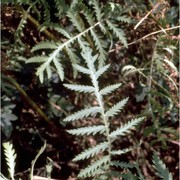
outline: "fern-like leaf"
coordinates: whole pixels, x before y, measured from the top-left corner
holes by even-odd
[[[81,110],[67,117],[62,121],[64,121],[68,122],[80,119],[82,119],[91,115],[93,115],[101,111],[101,108],[97,106],[93,107],[92,107]]]
[[[103,65],[106,58],[107,53],[106,52],[104,49],[104,44],[98,34],[96,34],[94,30],[90,29],[90,32],[92,36],[96,47],[99,53],[99,60],[98,58],[99,62],[99,67],[103,67],[101,66]]]
[[[108,20],[106,20],[106,22],[108,26],[119,39],[123,44],[126,48],[128,45],[127,46],[127,41],[125,37],[125,35],[122,29],[118,29],[117,27],[118,26],[114,24]]]
[[[49,59],[48,58],[47,56],[35,56],[30,58],[25,62],[28,63],[40,63],[45,62]]]
[[[93,26],[95,23],[94,17],[92,12],[90,11],[88,7],[83,4],[83,13],[86,19],[90,26]]]
[[[89,2],[93,4],[93,9],[94,7],[96,17],[98,21],[101,21],[101,19],[103,16],[104,15],[101,11],[101,9],[97,0],[93,0]]]
[[[8,166],[8,170],[12,180],[14,180],[15,165],[15,161],[16,157],[15,150],[13,149],[13,145],[9,142],[5,142],[7,143],[3,143],[4,150],[6,158],[5,157],[6,161],[6,162]]]
[[[73,135],[88,135],[92,134],[94,135],[98,133],[102,134],[104,133],[106,129],[105,130],[105,126],[101,125],[97,125],[99,126],[93,126],[80,128],[69,130],[67,132]]]
[[[111,154],[114,155],[118,155],[125,154],[130,151],[132,150],[129,148],[128,148],[121,150],[117,150],[111,151]]]
[[[106,71],[107,71],[107,70],[110,66],[110,64],[109,64],[107,65],[106,65],[103,67],[99,69],[98,70],[95,74],[95,75],[97,79]]]
[[[63,28],[59,27],[55,26],[57,27],[54,27],[54,31],[55,30],[61,34],[68,39],[72,38],[71,37],[69,33],[65,30]]]
[[[126,98],[116,104],[105,113],[105,116],[108,117],[112,117],[121,111],[127,102],[128,100],[128,98]]]
[[[57,72],[62,82],[64,79],[64,71],[62,66],[60,62],[59,64],[59,61],[57,57],[54,57],[53,60],[53,62],[57,70]]]
[[[68,84],[64,84],[65,87],[71,90],[74,90],[75,91],[87,93],[87,92],[90,93],[94,92],[95,90],[93,86],[79,85]]]
[[[116,136],[123,136],[130,132],[130,130],[134,129],[135,126],[141,122],[144,118],[145,117],[139,117],[141,118],[137,118],[132,120],[126,124],[124,125],[120,128],[119,128],[111,133],[110,136],[112,138],[116,138]]]
[[[126,16],[122,16],[122,15],[118,17],[117,20],[122,22],[129,23],[130,23],[130,18]]]
[[[104,152],[108,147],[108,143],[106,142],[102,142],[104,143],[99,144],[94,147],[88,149],[84,151],[78,155],[73,159],[73,161],[77,161],[90,158],[91,157],[97,154],[101,151]]]
[[[84,169],[82,169],[78,175],[78,177],[83,177],[81,178],[86,177],[90,177],[95,175],[98,169],[102,168],[101,167],[109,162],[109,156],[105,156],[103,157],[97,161],[92,163],[92,164],[88,166]]]
[[[50,41],[43,41],[39,43],[34,46],[31,50],[31,52],[38,51],[36,50],[49,49],[57,49],[58,47],[58,45]]]
[[[82,20],[79,15],[75,12],[73,12],[70,8],[67,13],[67,15],[70,19],[74,26],[76,27],[79,32],[82,32],[84,29],[84,24]]]
[[[154,153],[153,155],[153,159],[154,167],[157,171],[156,175],[161,178],[165,180],[170,180],[174,179],[172,177],[172,175],[166,167],[166,166],[163,162],[157,155],[157,154]]]
[[[117,84],[116,84],[108,86],[102,89],[101,88],[100,94],[103,95],[107,95],[115,90],[121,86],[121,83]]]
[[[80,72],[85,74],[89,74],[87,75],[91,74],[91,71],[88,69],[81,66],[77,64],[73,64],[74,69],[75,68]]]

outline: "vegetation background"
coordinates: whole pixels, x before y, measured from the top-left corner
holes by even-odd
[[[43,84],[36,75],[39,64],[35,63],[27,63],[29,59],[38,54],[40,52],[32,52],[32,49],[35,45],[44,40],[49,40],[53,42],[66,42],[66,38],[56,30],[57,24],[62,26],[73,34],[79,33],[73,29],[73,24],[69,19],[67,13],[73,3],[83,3],[87,5],[89,1],[63,1],[59,0],[45,1],[44,0],[28,1],[19,0],[9,1],[3,0],[1,4],[1,116],[2,142],[11,141],[17,154],[16,163],[16,171],[15,178],[27,179],[32,161],[43,144],[46,139],[47,145],[45,152],[40,156],[35,168],[35,174],[38,176],[45,176],[46,172],[45,166],[47,156],[53,160],[53,165],[52,178],[57,179],[76,179],[78,173],[86,162],[75,163],[71,160],[83,149],[95,145],[98,138],[93,136],[75,137],[65,131],[74,127],[98,124],[98,118],[81,119],[70,124],[61,121],[67,116],[87,105],[95,103],[90,96],[70,91],[65,88],[56,70],[53,66],[50,78],[44,74]],[[152,163],[152,157],[153,151],[157,152],[161,159],[166,165],[173,176],[173,179],[179,179],[179,142],[178,138],[179,130],[179,97],[178,93],[179,85],[179,74],[178,70],[179,64],[179,0],[169,0],[165,1],[161,0],[148,1],[140,0],[117,0],[115,1],[99,1],[100,7],[109,4],[111,10],[119,5],[122,7],[123,17],[128,18],[124,21],[116,22],[116,26],[124,31],[128,46],[117,38],[115,34],[110,34],[110,36],[102,36],[102,42],[110,45],[105,47],[106,55],[106,63],[110,63],[110,68],[101,78],[101,86],[117,83],[122,83],[122,86],[110,96],[106,97],[105,101],[110,106],[119,100],[125,97],[129,97],[128,103],[120,114],[113,118],[111,126],[117,127],[138,115],[146,116],[146,120],[130,135],[125,136],[113,145],[118,148],[121,147],[125,148],[130,146],[137,147],[127,154],[119,156],[126,162],[134,162],[138,163],[143,175],[147,179],[157,179]],[[78,74],[75,79],[68,55],[62,54],[62,63],[64,68],[65,82],[77,82],[81,84],[88,82],[87,78]],[[78,56],[77,44],[73,44],[72,48],[75,50],[73,56]],[[1,165],[5,164],[5,158],[2,150],[2,161]],[[2,174],[7,175],[7,170],[3,165]],[[113,20],[119,17],[115,10]],[[41,53],[50,53],[50,50],[45,50]],[[78,8],[77,6],[77,11],[82,15]],[[100,33],[99,29],[96,33]]]

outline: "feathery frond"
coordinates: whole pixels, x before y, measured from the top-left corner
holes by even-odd
[[[122,150],[117,150],[111,151],[111,154],[114,155],[118,155],[125,154],[133,149],[127,148]]]
[[[83,22],[80,17],[76,12],[73,12],[73,10],[69,9],[67,13],[67,15],[70,19],[73,24],[77,29],[79,32],[83,32],[84,30],[84,26]]]
[[[130,132],[130,130],[134,129],[134,127],[140,123],[144,118],[145,117],[142,117],[134,119],[127,123],[128,124],[123,125],[123,127],[119,128],[116,130],[112,132],[111,131],[110,137],[112,138],[116,138],[116,136],[123,136]]]
[[[8,171],[12,180],[14,180],[15,165],[15,161],[16,157],[15,150],[13,149],[13,145],[9,142],[5,142],[7,143],[3,143],[4,151],[6,153],[4,153],[6,157],[5,160],[6,158],[6,162],[8,166]]]
[[[41,41],[41,42],[35,45],[31,50],[31,52],[38,51],[36,50],[49,49],[57,49],[58,47],[59,46],[55,43],[50,41]]]
[[[81,66],[77,64],[73,64],[74,69],[75,68],[80,72],[86,74],[90,74],[92,72],[90,70]]]
[[[103,157],[95,162],[94,161],[91,165],[87,166],[84,170],[83,168],[78,175],[78,177],[83,177],[81,178],[85,177],[89,177],[94,176],[99,168],[103,167],[103,165],[107,164],[109,160],[109,156],[105,156]]]
[[[61,34],[68,39],[72,38],[71,37],[71,36],[66,30],[61,27],[55,26],[57,27],[52,28]]]
[[[169,171],[166,166],[163,162],[157,155],[155,152],[153,155],[153,159],[154,167],[157,171],[156,175],[161,178],[165,180],[170,180],[174,179],[172,177],[172,175]]]
[[[85,127],[69,130],[67,130],[67,132],[73,135],[82,135],[80,136],[84,135],[88,135],[92,134],[94,135],[98,133],[103,134],[105,131],[106,130],[104,125],[98,125],[96,126]]]
[[[110,64],[109,64],[107,65],[106,65],[102,67],[99,69],[98,70],[95,74],[95,75],[97,79],[106,71],[107,71],[107,70],[110,66]]]
[[[62,82],[64,79],[64,71],[62,66],[57,57],[56,56],[53,58],[53,62],[57,70],[57,72]]]
[[[114,24],[108,20],[106,20],[106,22],[108,26],[119,39],[127,49],[128,44],[127,46],[127,41],[125,37],[125,35],[122,29],[118,29],[117,27],[118,26]]]
[[[97,0],[92,0],[89,2],[93,4],[93,9],[94,7],[96,17],[98,21],[101,21],[102,16],[103,18],[103,12],[102,14],[101,9]]]
[[[90,29],[90,32],[93,39],[96,47],[98,51],[99,55],[99,59],[98,64],[99,62],[99,67],[102,67],[103,64],[104,66],[104,62],[106,58],[107,53],[106,52],[104,48],[105,48],[104,44],[98,34],[96,34],[94,30]]]
[[[30,58],[29,58],[26,63],[39,63],[46,62],[48,60],[48,56],[35,56]]]
[[[106,87],[102,89],[101,88],[100,94],[103,95],[107,95],[115,90],[121,86],[121,83],[117,84],[114,84]]]
[[[94,92],[95,90],[95,88],[93,86],[79,85],[68,84],[64,84],[65,87],[71,90],[74,90],[75,91],[87,93],[87,92],[90,93]]]
[[[130,23],[130,18],[126,16],[121,15],[121,16],[118,17],[117,20],[122,22],[129,23]]]
[[[129,98],[126,98],[122,100],[109,109],[105,114],[106,117],[112,117],[122,110],[126,103],[127,103],[128,99]]]
[[[63,121],[67,121],[68,122],[80,119],[82,119],[91,115],[93,115],[101,111],[101,108],[97,106],[93,107],[92,107],[81,110],[65,118]]]
[[[88,158],[93,156],[97,154],[101,151],[102,151],[102,152],[108,148],[108,143],[106,142],[102,142],[104,143],[99,144],[94,147],[87,149],[86,150],[82,152],[73,159],[73,161],[77,161],[85,159],[89,159]]]

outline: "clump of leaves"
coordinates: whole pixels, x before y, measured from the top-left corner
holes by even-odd
[[[119,4],[111,3],[107,3],[101,6],[97,0],[88,1],[87,5],[80,1],[72,3],[67,12],[66,17],[71,23],[68,27],[64,27],[57,24],[50,24],[49,26],[59,33],[63,38],[57,42],[47,41],[43,41],[39,43],[32,48],[32,52],[41,51],[43,52],[40,56],[38,55],[30,58],[27,62],[30,63],[40,63],[41,65],[37,69],[36,75],[39,76],[41,82],[45,81],[44,80],[44,73],[46,72],[49,79],[52,74],[52,70],[55,68],[59,76],[62,81],[64,80],[64,70],[63,65],[64,57],[65,53],[70,59],[72,64],[78,64],[79,49],[82,48],[82,43],[84,43],[92,48],[94,52],[99,55],[98,61],[99,67],[103,66],[105,62],[107,54],[109,44],[112,44],[113,40],[116,39],[120,41],[123,45],[127,47],[127,42],[124,31],[116,25],[120,22],[126,23],[129,22],[129,18],[123,15],[125,11]],[[74,76],[76,76],[78,71],[74,67]],[[50,50],[51,53],[47,54],[43,50]],[[118,18],[115,18],[115,16],[118,12]]]

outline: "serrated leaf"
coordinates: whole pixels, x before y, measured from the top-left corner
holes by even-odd
[[[101,41],[100,37],[97,36],[99,35],[95,33],[93,29],[91,29],[90,32],[93,38],[95,45],[99,52],[99,59],[97,60],[101,61],[98,63],[101,64],[101,66],[100,66],[98,67],[102,67],[102,66],[103,65],[106,58],[106,54],[107,54],[105,50],[104,49],[104,43],[102,42]]]
[[[77,161],[90,158],[91,157],[97,154],[101,151],[104,152],[108,147],[108,143],[106,142],[102,142],[104,143],[99,144],[94,147],[88,149],[84,151],[78,155],[73,159],[73,161]]]
[[[112,161],[111,164],[112,166],[124,168],[133,168],[136,166],[134,165],[129,163],[116,161]]]
[[[77,55],[73,52],[73,48],[68,48],[70,47],[66,46],[66,49],[65,49],[69,57],[69,59],[70,59],[72,64],[77,64],[78,59]],[[73,66],[73,77],[76,78],[77,76],[77,68],[76,70]]]
[[[126,98],[116,104],[105,113],[105,116],[108,117],[112,117],[121,111],[127,102],[129,98]]]
[[[157,155],[155,152],[153,155],[153,164],[154,164],[153,166],[157,171],[156,175],[161,178],[165,180],[172,180],[172,178],[173,180],[172,175],[166,167],[166,166],[163,162]]]
[[[118,84],[116,84],[108,86],[102,89],[101,88],[100,94],[103,95],[107,95],[112,92],[118,88],[123,84],[120,83]]]
[[[105,156],[103,157],[97,161],[88,166],[84,169],[82,169],[78,175],[78,177],[83,177],[81,178],[85,177],[89,177],[94,176],[99,168],[103,165],[107,164],[109,161],[109,156]]]
[[[106,71],[107,71],[107,70],[110,66],[110,64],[109,64],[107,65],[106,65],[103,67],[99,69],[98,70],[95,74],[95,75],[97,79]]]
[[[127,149],[117,150],[111,151],[111,154],[114,155],[118,155],[125,154],[130,151],[132,150],[129,148],[125,148]]]
[[[86,74],[91,74],[91,71],[88,69],[81,66],[77,64],[73,64],[73,67],[77,69],[78,71],[83,73]]]
[[[93,115],[101,111],[101,108],[97,106],[93,107],[92,107],[81,110],[67,117],[62,121],[64,121],[68,122],[80,119],[82,119],[91,115]]]
[[[104,125],[100,125],[96,126],[93,126],[80,128],[69,130],[67,132],[73,135],[88,135],[92,134],[94,135],[98,133],[103,134],[105,131],[106,130]]]
[[[58,45],[50,41],[41,41],[41,42],[35,45],[31,50],[31,52],[38,51],[36,50],[50,49],[57,49],[58,47]]]
[[[120,16],[116,19],[119,21],[127,23],[130,23],[130,18],[126,16]]]
[[[28,63],[40,63],[45,62],[49,59],[48,58],[47,56],[35,56],[30,58],[25,62]]]
[[[64,71],[62,66],[61,63],[60,64],[58,60],[55,56],[53,59],[53,61],[55,66],[57,70],[57,72],[62,82],[64,79]]]
[[[135,126],[141,122],[144,118],[145,117],[139,117],[141,118],[137,118],[132,120],[126,124],[116,130],[111,133],[110,134],[111,139],[112,138],[116,138],[116,136],[123,136],[131,132],[129,131],[133,129],[134,129]]]
[[[90,26],[93,26],[95,24],[94,19],[93,13],[89,10],[91,9],[88,9],[88,7],[84,5],[83,8],[83,13],[86,19]]]
[[[15,161],[16,157],[15,150],[13,149],[13,145],[9,142],[5,142],[7,143],[3,143],[4,151],[6,153],[4,153],[6,157],[5,160],[6,158],[6,162],[8,166],[8,171],[10,175],[12,180],[14,180],[15,165]]]
[[[127,46],[127,41],[124,33],[122,29],[118,29],[116,24],[114,24],[108,20],[106,20],[106,22],[108,26],[119,39],[123,44],[127,49],[128,44]]]
[[[52,28],[61,34],[68,39],[72,38],[71,37],[68,33],[67,31],[60,27],[59,27],[55,26],[57,27]]]
[[[95,90],[95,88],[93,86],[79,85],[68,84],[64,84],[65,87],[71,90],[74,90],[75,91],[87,93],[87,92],[90,93],[94,92]]]
[[[93,7],[95,11],[95,15],[98,21],[101,21],[102,16],[103,18],[103,12],[102,14],[101,9],[97,0],[93,0],[89,2],[93,4]]]
[[[84,30],[84,25],[82,20],[79,15],[75,12],[71,12],[73,11],[70,9],[69,10],[67,13],[67,15],[70,19],[73,24],[77,29],[80,33],[81,32]]]
[[[66,51],[72,63],[73,64],[77,64],[78,57],[77,56],[73,51],[75,49],[71,48],[68,48],[70,47],[66,46]]]

